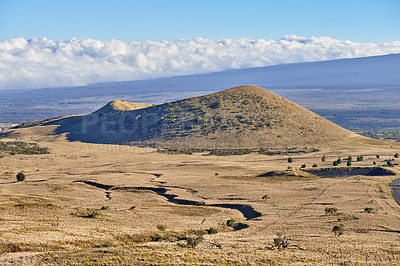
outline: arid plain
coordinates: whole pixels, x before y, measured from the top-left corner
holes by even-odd
[[[390,183],[397,175],[368,176],[364,175],[341,176],[320,178],[299,170],[304,163],[306,169],[333,168],[332,162],[340,158],[353,157],[352,167],[369,167],[385,165],[387,160],[400,161],[393,156],[400,151],[400,143],[375,140],[353,135],[329,145],[319,145],[317,151],[304,153],[300,152],[270,155],[255,153],[236,155],[215,156],[202,151],[191,154],[175,154],[159,152],[156,148],[141,148],[137,146],[89,143],[68,140],[66,134],[53,134],[59,126],[50,124],[14,129],[0,141],[15,141],[32,142],[49,149],[50,154],[22,155],[4,154],[0,161],[0,223],[0,264],[52,265],[67,264],[150,264],[154,265],[177,264],[265,264],[324,265],[331,264],[354,265],[396,265],[400,259],[400,208],[391,195]],[[22,170],[27,180],[17,183],[15,175]],[[338,237],[332,229],[336,226],[342,230]],[[400,166],[396,165],[389,169],[397,174]],[[288,245],[278,247],[279,237]],[[363,161],[356,161],[357,156],[363,155]],[[326,162],[320,161],[325,154]],[[288,162],[289,155],[294,161]]]

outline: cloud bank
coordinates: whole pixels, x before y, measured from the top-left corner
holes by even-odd
[[[225,39],[217,40],[200,38],[171,41],[139,41],[125,42],[117,40],[103,41],[89,39],[51,40],[44,38],[35,38],[27,40],[23,38],[0,40],[0,89],[20,89],[82,85],[99,82],[136,80],[179,75],[198,74],[225,70],[274,65],[278,64],[371,56],[393,53],[400,53],[400,41],[388,43],[360,43],[338,40],[327,37],[319,37],[305,38],[292,35],[276,40],[252,39]]]

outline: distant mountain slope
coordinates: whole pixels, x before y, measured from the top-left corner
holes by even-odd
[[[310,111],[275,94],[256,86],[242,86],[207,95],[133,110],[117,110],[109,108],[110,104],[89,115],[68,117],[44,123],[43,125],[59,125],[56,134],[67,133],[69,140],[99,143],[131,143],[164,148],[228,149],[258,148],[311,147],[320,147],[344,140],[355,135]]]

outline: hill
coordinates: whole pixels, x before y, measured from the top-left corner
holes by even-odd
[[[43,123],[41,125],[56,125],[55,134],[66,133],[69,140],[96,143],[109,143],[142,145],[163,148],[220,149],[288,148],[321,147],[349,138],[355,135],[314,113],[298,105],[262,88],[254,86],[240,86],[212,94],[151,106],[144,104],[139,105],[125,102],[113,102],[88,115],[66,117]]]

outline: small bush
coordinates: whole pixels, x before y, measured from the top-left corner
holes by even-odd
[[[306,168],[306,164],[301,164],[303,165],[299,168]]]
[[[351,166],[352,164],[352,162],[351,161],[347,161],[347,166]]]
[[[337,208],[333,207],[329,207],[325,208],[325,214],[329,215],[330,214],[337,214]]]
[[[235,219],[232,218],[230,219],[226,222],[226,224],[229,228],[230,227],[234,228],[237,227],[238,223]]]
[[[219,174],[220,173],[215,173],[215,176],[218,176]]]
[[[387,160],[387,166],[392,167],[393,167],[393,165],[391,161],[389,160]]]
[[[350,162],[352,161],[352,156],[348,156],[347,161]]]
[[[326,156],[324,154],[321,159],[322,162],[325,162],[326,160]]]
[[[203,236],[191,236],[186,238],[186,242],[187,242],[185,246],[184,244],[184,247],[193,248],[194,248],[204,240]]]
[[[103,206],[102,205],[101,210],[108,210],[109,208],[109,206]]]
[[[337,164],[341,164],[342,162],[341,158],[339,157],[337,160]]]
[[[368,213],[372,213],[376,211],[371,207],[366,207],[364,210],[364,212]]]
[[[338,225],[333,226],[332,231],[335,235],[336,236],[338,237],[343,234],[344,230],[344,225],[342,224]]]
[[[376,155],[376,158],[379,159],[380,157],[380,155]]]
[[[399,154],[397,152],[394,156],[394,158],[399,158]]]
[[[167,227],[164,225],[160,225],[162,224],[158,225],[157,224],[157,229],[161,231],[165,231]]]
[[[377,162],[373,161],[373,165],[376,165],[376,163]]]
[[[337,161],[334,161],[333,164],[333,166],[337,166],[338,165]]]
[[[218,233],[218,230],[212,227],[210,227],[207,231],[208,234],[214,234]]]
[[[318,167],[318,165],[317,164],[313,164],[312,167]]]
[[[287,239],[285,234],[284,233],[282,237],[282,233],[277,233],[277,237],[273,239],[272,247],[277,247],[278,249],[287,248],[289,244],[288,243],[288,239]]]
[[[133,210],[137,207],[134,205],[130,207],[129,210]]]
[[[23,181],[25,180],[25,173],[24,175],[23,171],[20,172],[16,175],[17,181],[20,181],[18,182]]]
[[[293,161],[292,157],[288,157],[288,163],[292,163]]]
[[[262,196],[263,201],[264,200],[268,200],[270,197],[267,195],[263,195],[265,196]]]
[[[363,155],[361,155],[357,157],[357,161],[363,161]]]

